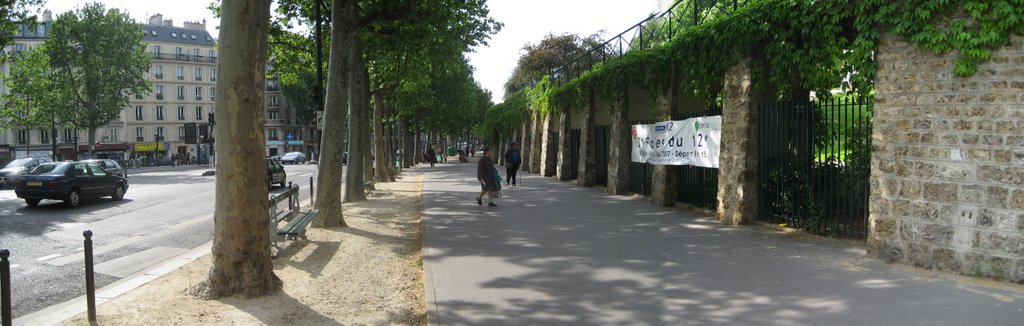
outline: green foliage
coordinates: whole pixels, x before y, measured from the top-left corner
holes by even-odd
[[[101,3],[89,3],[74,12],[63,13],[56,18],[51,29],[51,35],[44,41],[54,72],[55,82],[54,91],[61,100],[56,104],[63,113],[64,121],[78,128],[90,129],[89,141],[93,144],[93,133],[97,127],[119,118],[123,110],[129,103],[129,96],[148,93],[152,87],[144,75],[151,67],[151,56],[145,52],[145,46],[142,42],[141,26],[123,13],[113,9],[107,10]]]
[[[715,98],[720,91],[724,72],[743,58],[750,58],[755,87],[777,97],[806,98],[809,90],[823,95],[838,87],[864,96],[871,92],[877,67],[874,56],[880,37],[886,29],[938,54],[957,52],[952,71],[959,76],[969,76],[976,71],[978,63],[990,59],[991,49],[1008,44],[1010,35],[1024,35],[1024,0],[928,0],[896,1],[874,0],[829,2],[793,0],[753,0],[743,2],[741,7],[725,16],[712,7],[700,13],[704,23],[697,25],[690,19],[675,19],[672,24],[662,18],[650,19],[643,24],[630,51],[617,58],[605,60],[610,49],[598,47],[585,62],[598,62],[574,79],[556,87],[549,94],[555,106],[579,106],[573,95],[587,90],[603,96],[612,96],[629,87],[643,87],[654,93],[666,90],[677,75],[681,91],[697,98]],[[674,14],[685,18],[693,4],[677,6]],[[673,35],[667,43],[664,35]]]
[[[493,144],[497,144],[510,138],[517,128],[521,126],[527,116],[530,99],[526,90],[519,90],[521,91],[506,95],[505,100],[501,103],[492,106],[487,109],[483,126],[483,135],[486,143]]]
[[[53,109],[55,100],[52,88],[51,66],[44,46],[31,47],[28,51],[15,55],[11,61],[11,69],[8,74],[2,76],[3,82],[9,91],[0,96],[4,104],[0,109],[0,128],[13,129],[31,129],[44,125],[48,125],[56,119],[56,113]]]
[[[13,42],[15,34],[11,33],[19,28],[18,24],[22,24],[29,27],[33,26],[36,18],[33,14],[31,8],[40,6],[45,2],[42,0],[4,0],[0,2],[0,32],[0,49],[5,48]]]

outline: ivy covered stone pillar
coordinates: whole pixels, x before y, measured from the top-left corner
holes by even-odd
[[[626,195],[629,191],[629,174],[631,133],[628,117],[629,106],[628,95],[624,89],[613,96],[611,100],[611,119],[609,133],[608,176],[607,189],[609,193],[619,195]]]
[[[595,184],[596,178],[596,163],[594,133],[595,123],[594,111],[596,106],[595,100],[593,92],[588,92],[582,112],[581,112],[583,124],[581,128],[577,184],[587,187],[591,187]]]
[[[527,111],[522,127],[522,140],[520,144],[520,150],[522,162],[520,170],[525,172],[529,172],[530,158],[532,140],[533,136],[532,131],[532,114]]]
[[[556,179],[564,181],[569,179],[569,172],[571,169],[571,130],[571,120],[572,116],[571,112],[573,108],[568,108],[561,110],[560,119],[557,156]]]
[[[717,219],[727,224],[736,225],[752,221],[757,211],[758,202],[757,173],[757,136],[756,98],[752,88],[751,70],[749,60],[744,60],[726,71],[722,96],[723,103],[719,174]]]
[[[674,206],[676,201],[677,185],[677,177],[678,171],[677,167],[668,165],[654,165],[652,175],[651,198],[652,203],[664,206]],[[678,103],[675,88],[676,83],[673,83],[671,87],[667,90],[657,94],[655,99],[655,119],[658,121],[667,121],[672,119],[672,114],[675,103]]]
[[[558,134],[558,130],[556,125],[559,119],[555,118],[552,112],[549,112],[543,119],[543,132],[542,130],[543,140],[541,147],[540,172],[541,176],[554,176],[556,173],[556,167]]]
[[[530,167],[529,172],[536,173],[541,173],[542,143],[544,137],[543,132],[544,128],[543,124],[544,120],[538,110],[531,113],[532,117],[532,122],[531,127],[532,131],[532,135],[530,147]]]

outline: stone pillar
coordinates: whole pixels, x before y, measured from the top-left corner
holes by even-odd
[[[532,139],[532,113],[528,112],[522,126],[522,140],[520,144],[520,149],[522,162],[520,170],[524,172],[529,172],[530,158]]]
[[[577,184],[587,187],[591,187],[595,184],[596,178],[596,167],[595,144],[593,134],[595,126],[594,112],[596,104],[593,92],[588,92],[586,103],[581,113],[582,115],[583,126],[581,126]]]
[[[541,173],[541,165],[542,141],[544,137],[543,132],[544,127],[543,124],[544,120],[542,119],[539,111],[532,113],[532,134],[530,150],[530,172],[535,173]]]
[[[629,173],[631,136],[631,132],[628,117],[629,106],[628,95],[624,89],[620,93],[613,97],[611,105],[611,120],[609,132],[608,179],[607,189],[609,193],[619,195],[626,195],[629,191],[629,187],[630,177]]]
[[[674,206],[676,201],[678,168],[674,166],[664,165],[655,165],[653,168],[652,178],[651,199],[652,203],[664,206]],[[677,93],[675,90],[675,82],[667,91],[657,94],[655,101],[655,118],[659,121],[666,121],[671,120],[675,105],[677,102]]]
[[[745,60],[727,70],[722,96],[723,103],[720,157],[717,219],[731,225],[742,224],[753,220],[757,211],[758,202],[757,173],[757,131],[756,102],[752,87],[751,72],[749,60]]]
[[[556,139],[557,131],[555,124],[558,119],[554,118],[552,113],[549,112],[543,119],[543,129],[542,133],[543,137],[543,141],[541,145],[541,153],[540,172],[542,176],[554,176],[556,172],[557,151],[556,153],[557,141]]]
[[[560,123],[558,144],[556,176],[557,180],[569,180],[568,172],[571,168],[571,148],[570,144],[572,108],[565,108],[560,114]]]

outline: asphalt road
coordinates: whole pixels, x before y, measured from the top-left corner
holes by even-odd
[[[85,294],[83,230],[92,230],[96,287],[100,288],[211,241],[213,237],[214,177],[201,175],[205,168],[179,167],[130,171],[130,185],[123,201],[114,201],[109,198],[85,199],[78,208],[65,208],[62,202],[45,200],[37,208],[29,208],[10,188],[0,190],[0,248],[10,249],[13,318],[22,316]],[[287,180],[299,183],[301,200],[309,199],[309,178],[316,174],[316,165],[286,165]],[[284,187],[275,186],[271,194],[284,192]]]

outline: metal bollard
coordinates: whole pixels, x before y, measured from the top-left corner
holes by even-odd
[[[0,249],[0,315],[2,315],[2,326],[12,326],[12,313],[10,287],[10,266],[8,258],[11,252],[7,249]]]
[[[314,192],[313,183],[314,179],[311,175],[310,177],[310,198],[311,204],[312,206],[315,202],[314,197]]]
[[[88,319],[91,325],[95,325],[97,320],[96,315],[95,285],[94,280],[93,251],[91,236],[93,235],[91,230],[87,230],[83,232],[85,238],[84,243],[86,288]]]

